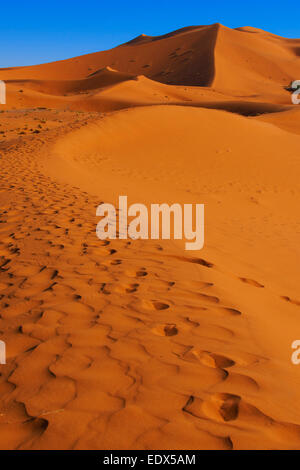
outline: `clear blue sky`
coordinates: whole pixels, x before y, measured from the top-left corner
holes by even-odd
[[[229,27],[250,26],[261,28],[286,37],[300,37],[300,22],[296,2],[260,0],[252,0],[248,2],[241,0],[158,0],[145,1],[141,0],[70,1],[44,0],[35,1],[2,0],[0,6],[0,67],[34,64],[67,58],[87,53],[111,48],[129,40],[142,33],[150,35],[160,35],[185,26],[207,24],[219,22]]]

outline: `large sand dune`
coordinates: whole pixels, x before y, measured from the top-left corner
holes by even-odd
[[[300,407],[297,399],[300,382],[300,368],[291,363],[291,343],[298,338],[300,305],[299,278],[300,131],[298,106],[293,106],[288,88],[292,80],[300,79],[299,51],[300,40],[289,40],[249,27],[232,30],[220,25],[189,27],[160,37],[141,36],[112,50],[40,66],[0,69],[0,79],[7,81],[7,103],[0,114],[0,337],[7,345],[7,365],[0,365],[0,448],[5,449],[300,449]],[[116,203],[119,195],[128,195],[129,203],[205,203],[205,248],[200,252],[186,252],[182,241],[145,241],[117,240],[100,242],[96,235],[96,208],[101,201]]]
[[[290,104],[290,94],[285,88],[300,75],[300,65],[299,61],[300,39],[287,39],[259,30],[244,28],[233,30],[219,24],[185,28],[163,36],[153,37],[142,35],[130,42],[110,50],[86,55],[67,60],[35,66],[0,69],[1,78],[12,85],[21,86],[26,96],[26,90],[34,90],[47,94],[65,94],[94,93],[96,89],[114,85],[141,75],[161,83],[182,86],[181,94],[194,101],[205,101],[206,94],[205,88],[210,87],[215,92],[238,99],[258,101],[268,101],[281,104]],[[205,87],[201,95],[198,90],[195,97],[191,90],[185,90],[187,86]],[[38,101],[48,103],[47,97],[39,96]],[[70,105],[74,99],[66,101],[66,106]],[[154,93],[151,101],[158,101]],[[137,86],[136,93],[138,97],[140,91]],[[84,108],[84,99],[81,104]],[[77,108],[81,105],[76,102]]]

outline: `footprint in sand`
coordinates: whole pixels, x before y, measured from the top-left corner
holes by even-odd
[[[133,293],[137,291],[139,286],[139,284],[137,283],[132,284],[128,285],[125,289],[126,293]]]
[[[178,334],[178,330],[176,324],[165,324],[154,328],[152,331],[157,335],[160,336],[174,336]]]
[[[189,263],[198,264],[205,267],[209,268],[213,268],[214,266],[214,264],[205,260],[206,259],[199,258],[195,258],[179,257],[175,257],[178,259],[182,261],[189,262]]]
[[[226,369],[235,365],[235,361],[225,356],[208,351],[204,351],[198,348],[192,348],[184,354],[184,359],[200,362],[204,365],[208,367],[215,368]]]
[[[213,283],[209,282],[201,281],[203,282],[199,281],[201,282],[198,282],[198,286],[196,286],[200,289],[205,289],[211,287],[215,286],[214,285]]]
[[[240,395],[236,395],[227,393],[215,393],[210,396],[207,400],[203,400],[197,397],[190,396],[186,404],[183,408],[183,411],[188,413],[196,417],[201,418],[205,417],[214,421],[225,422],[233,421],[237,419],[239,414],[239,406],[241,399]]]
[[[293,299],[289,298],[291,297],[285,296],[281,296],[282,299],[294,305],[300,306],[300,301]]]
[[[113,265],[118,265],[122,264],[122,260],[118,259],[111,261],[110,265],[115,266]]]
[[[219,307],[219,310],[224,312],[225,313],[226,313],[233,316],[238,316],[242,315],[242,312],[237,309],[232,308],[228,307]]]
[[[212,296],[205,294],[198,294],[198,298],[199,296],[202,300],[212,303],[219,303],[219,301],[220,301],[218,297]]]
[[[143,300],[141,304],[142,307],[148,310],[155,310],[159,311],[166,310],[170,308],[170,305],[161,301],[152,300],[154,301]]]
[[[166,310],[170,308],[170,304],[161,301],[155,300],[139,299],[135,299],[135,301],[130,304],[130,307],[134,309],[136,311],[152,311],[154,310],[159,311]]]
[[[139,285],[138,283],[133,283],[131,284],[117,285],[114,290],[117,292],[122,293],[127,293],[129,294],[137,292]]]
[[[145,268],[142,268],[137,271],[133,270],[128,270],[124,273],[129,277],[145,277],[149,274],[148,273]]]
[[[103,241],[99,241],[99,245],[102,246],[106,246],[110,244],[110,241],[106,240],[101,240]]]
[[[200,357],[200,359],[201,363],[209,367],[215,368],[226,369],[234,366],[235,362],[229,358],[225,356],[209,352],[203,351]]]
[[[217,393],[213,394],[209,400],[204,402],[202,406],[202,409],[205,415],[209,417],[218,421],[224,421],[226,422],[236,420],[238,416],[239,412],[239,406],[241,399],[240,395],[236,395],[227,393]]]
[[[158,301],[153,301],[152,304],[155,310],[165,310],[169,308],[170,306],[166,303]]]
[[[244,283],[245,283],[258,288],[264,288],[264,285],[263,285],[256,281],[251,279],[240,277],[239,279]]]
[[[142,270],[138,271],[135,273],[136,277],[144,277],[148,275],[147,271],[144,269],[140,269]]]
[[[104,294],[106,295],[110,295],[111,293],[109,289],[107,289],[106,284],[107,283],[101,283],[100,288],[100,290],[99,291]]]

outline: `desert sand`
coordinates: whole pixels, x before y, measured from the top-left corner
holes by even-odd
[[[299,247],[300,165],[300,107],[291,104],[290,82],[300,78],[300,39],[287,39],[250,27],[233,30],[217,24],[185,28],[160,37],[142,36],[111,50],[38,66],[0,69],[0,79],[7,83],[7,104],[0,106],[0,337],[7,345],[7,365],[0,365],[0,449],[300,449],[300,366],[291,364],[292,342],[300,337],[300,251]],[[96,236],[96,207],[103,201],[116,204],[119,195],[128,195],[129,203],[205,203],[205,247],[199,252],[186,252],[182,241],[152,240],[99,240]]]

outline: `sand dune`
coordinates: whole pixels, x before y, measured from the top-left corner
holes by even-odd
[[[0,449],[300,449],[299,368],[291,363],[291,343],[297,339],[300,300],[298,283],[300,262],[298,209],[300,201],[299,172],[300,131],[298,106],[293,106],[286,86],[299,77],[299,40],[288,40],[248,26],[233,31],[220,25],[187,27],[160,37],[141,36],[114,49],[51,64],[0,70],[0,78],[8,82],[7,103],[0,114],[0,337],[7,345],[7,365],[0,365]],[[128,195],[129,203],[205,203],[205,247],[201,252],[187,253],[182,241],[152,240],[99,240],[96,236],[96,208],[101,201],[116,203],[120,194]]]
[[[47,94],[60,95],[66,95],[70,94],[73,95],[97,89],[100,89],[113,86],[124,81],[137,79],[136,77],[130,74],[122,73],[112,69],[109,67],[105,67],[95,72],[85,79],[79,80],[8,80],[6,84],[12,84],[17,86]]]

